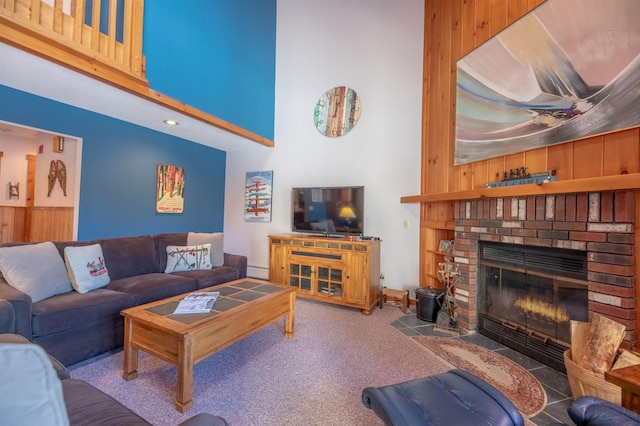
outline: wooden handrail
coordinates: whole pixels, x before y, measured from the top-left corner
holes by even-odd
[[[121,23],[117,21],[117,1],[111,1],[106,20],[107,24],[107,34],[100,31],[101,18],[101,0],[70,0],[70,10],[67,14],[63,9],[64,0],[55,0],[53,6],[42,0],[6,0],[0,3],[0,40],[49,59],[55,54],[56,49],[63,49],[93,63],[95,67],[109,67],[141,84],[147,85],[143,65],[142,42],[144,0],[126,0]],[[90,19],[90,25],[86,25],[87,1],[92,1],[92,13]],[[116,29],[119,23],[123,28],[122,40],[118,40]],[[30,46],[27,37],[36,39],[43,43]]]
[[[98,80],[122,90],[225,131],[268,147],[276,146],[273,141],[151,89],[146,79],[142,43],[144,0],[124,0],[122,41],[118,40],[116,33],[116,2],[111,0],[108,15],[107,35],[100,31],[101,11],[101,0],[70,0],[70,13],[63,12],[63,0],[54,0],[53,6],[42,0],[0,0],[0,41]],[[87,2],[92,2],[90,25],[86,24]]]
[[[485,198],[494,198],[569,193],[592,192],[632,189],[640,189],[640,173],[578,179],[563,181],[557,181],[540,184],[530,184],[478,189],[463,191],[405,196],[400,199],[400,203],[415,203],[462,200]]]

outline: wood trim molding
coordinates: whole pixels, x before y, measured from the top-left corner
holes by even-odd
[[[594,192],[633,189],[640,189],[640,173],[628,174],[561,181],[550,182],[542,184],[531,184],[489,188],[481,188],[472,190],[442,193],[424,194],[401,197],[400,203],[415,203],[462,200],[472,199],[510,197],[567,193]]]
[[[130,73],[101,61],[99,55],[89,53],[59,37],[55,40],[52,36],[43,34],[25,25],[0,14],[0,41],[100,81],[104,83],[174,111],[178,112],[222,130],[267,147],[275,147],[274,141],[238,126],[158,92],[149,88],[146,79],[137,77]]]

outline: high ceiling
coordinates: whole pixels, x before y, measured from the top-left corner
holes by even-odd
[[[19,90],[108,116],[224,151],[252,150],[269,149],[262,145],[174,111],[121,90],[3,43],[0,43],[0,84]],[[172,119],[180,122],[178,126],[167,126],[162,120]],[[7,128],[6,124],[0,123],[0,127]]]

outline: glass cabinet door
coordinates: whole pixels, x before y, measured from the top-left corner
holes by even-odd
[[[317,286],[317,293],[332,296],[342,296],[342,285],[343,287],[342,269],[323,266],[318,266],[317,269],[318,273]]]
[[[311,265],[298,264],[292,263],[290,265],[290,285],[300,288],[300,289],[310,291],[311,289],[312,269]]]

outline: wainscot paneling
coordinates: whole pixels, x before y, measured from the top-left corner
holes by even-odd
[[[0,243],[15,242],[24,241],[25,223],[25,207],[0,206],[0,218],[1,222],[0,235]]]
[[[74,209],[71,207],[34,207],[31,212],[30,242],[55,241],[67,241],[72,240],[73,232]]]

